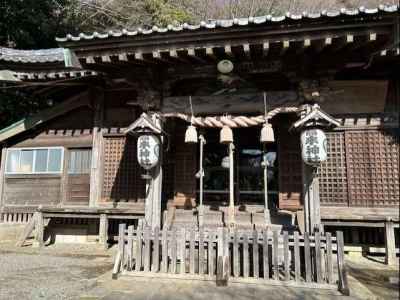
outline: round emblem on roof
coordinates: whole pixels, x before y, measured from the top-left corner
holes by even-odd
[[[232,62],[229,60],[222,60],[217,64],[217,68],[220,73],[227,74],[233,71],[234,66]]]

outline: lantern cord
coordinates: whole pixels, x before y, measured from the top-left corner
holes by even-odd
[[[191,114],[191,125],[193,125],[194,112],[193,111],[192,97],[190,96],[189,95],[189,99]]]
[[[263,92],[264,100],[264,112],[265,122],[267,122],[267,95],[265,91]]]

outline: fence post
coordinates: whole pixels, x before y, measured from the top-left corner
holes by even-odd
[[[228,283],[228,272],[229,266],[228,255],[227,257],[228,252],[226,248],[226,230],[223,229],[225,228],[218,228],[218,233],[217,248],[218,252],[217,263],[217,273],[216,280],[217,286],[226,286]]]
[[[350,292],[347,279],[347,272],[345,263],[344,258],[344,245],[343,234],[340,230],[336,232],[337,246],[337,258],[338,268],[339,282],[338,287],[340,292],[345,295],[348,296],[350,295]]]
[[[119,231],[118,246],[118,250],[121,254],[121,271],[124,270],[124,265],[126,261],[125,244],[125,236],[126,224],[119,224]]]
[[[127,265],[128,270],[130,271],[132,270],[133,262],[133,241],[134,227],[135,226],[131,225],[129,226],[128,227],[127,246],[127,256],[128,260]]]
[[[126,224],[119,224],[119,229],[118,246],[118,250],[115,261],[112,274],[112,279],[117,279],[118,274],[122,269],[123,271],[124,259],[124,241]]]

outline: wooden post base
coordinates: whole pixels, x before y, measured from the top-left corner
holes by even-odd
[[[393,266],[397,264],[396,252],[395,239],[394,229],[394,225],[392,221],[386,221],[385,224],[385,242],[386,254],[385,263],[388,265]]]

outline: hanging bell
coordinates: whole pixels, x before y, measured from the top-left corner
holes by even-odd
[[[185,143],[196,143],[198,142],[198,138],[197,131],[196,127],[192,125],[189,125],[185,133]]]
[[[225,125],[224,125],[221,130],[220,133],[220,143],[222,144],[226,144],[233,143],[233,134],[232,130],[229,126]]]
[[[275,141],[273,128],[272,127],[267,121],[266,124],[265,122],[261,131],[260,140],[261,143],[270,143]]]

